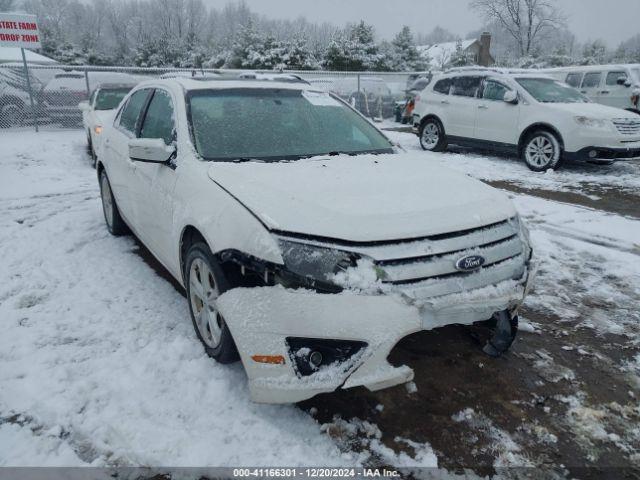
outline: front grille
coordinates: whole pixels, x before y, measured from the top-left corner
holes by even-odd
[[[613,122],[617,129],[620,134],[625,135],[640,135],[640,120],[630,119],[614,119]]]
[[[523,244],[519,236],[517,226],[514,222],[507,221],[487,227],[466,231],[461,235],[444,235],[423,242],[422,248],[427,254],[414,256],[408,255],[401,258],[382,258],[378,256],[374,262],[381,274],[383,283],[398,285],[409,285],[437,279],[446,279],[463,278],[479,273],[501,263],[514,259],[523,255]],[[478,270],[471,272],[461,271],[456,268],[456,264],[459,259],[471,255],[481,255],[485,260],[484,264]]]

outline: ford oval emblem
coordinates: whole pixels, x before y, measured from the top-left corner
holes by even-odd
[[[479,255],[473,255],[471,256],[467,256],[460,259],[456,262],[456,269],[464,272],[468,272],[480,269],[485,263],[485,258]]]

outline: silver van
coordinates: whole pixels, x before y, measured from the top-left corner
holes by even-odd
[[[567,67],[542,70],[547,74],[552,76],[558,80],[564,82],[577,89],[588,97],[594,102],[635,112],[640,114],[640,64],[629,64],[625,65],[603,65]]]

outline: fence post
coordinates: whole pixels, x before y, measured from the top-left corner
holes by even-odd
[[[29,94],[32,116],[34,124],[36,133],[39,131],[39,128],[37,120],[37,116],[30,78],[29,74],[29,70],[27,65],[25,52],[24,48],[21,48],[21,52],[23,63],[24,70]]]
[[[91,94],[90,89],[89,79],[88,76],[88,72],[85,66],[84,73],[86,86],[87,94],[87,98],[89,98]]]
[[[357,75],[357,87],[358,95],[360,94],[361,88],[361,80],[359,72]]]

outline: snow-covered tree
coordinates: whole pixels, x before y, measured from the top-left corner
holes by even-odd
[[[348,70],[357,71],[372,70],[379,68],[381,58],[379,54],[379,48],[374,39],[374,27],[362,21],[357,24],[349,26],[345,31],[339,33],[332,39],[327,48],[323,62],[325,68],[332,70]]]
[[[392,53],[393,57],[393,70],[400,71],[407,71],[426,70],[427,64],[421,56],[416,47],[413,35],[409,27],[405,25],[391,42],[393,47]]]
[[[464,50],[461,38],[456,41],[455,51],[451,55],[449,63],[450,67],[462,67],[474,64],[473,63],[473,60],[469,54]]]
[[[595,40],[584,45],[583,54],[583,59],[579,62],[583,65],[595,65],[605,63],[607,54],[607,48],[605,43],[601,40]]]

